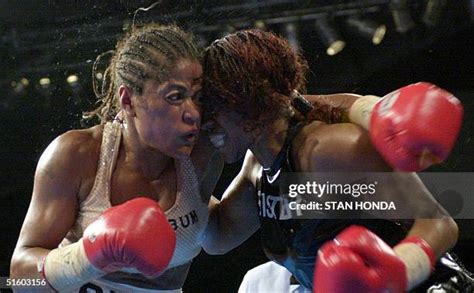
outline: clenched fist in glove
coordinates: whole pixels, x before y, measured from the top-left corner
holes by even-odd
[[[435,262],[434,252],[424,240],[418,237],[408,237],[397,245],[393,249],[377,236],[365,227],[357,226],[351,226],[339,234],[335,239],[324,244],[318,252],[313,284],[315,293],[354,293],[358,292],[371,293],[381,292],[400,293],[411,289],[426,279],[431,272]]]
[[[155,277],[161,274],[167,267],[174,252],[176,241],[175,233],[157,202],[147,198],[136,198],[107,210],[85,230],[83,238],[73,244],[50,251],[44,260],[43,271],[45,278],[52,287],[59,291],[74,288],[106,274],[124,268],[133,269],[149,277]]]
[[[446,159],[453,147],[456,140],[462,123],[463,109],[460,101],[450,93],[430,83],[422,82],[406,86],[387,95],[381,99],[374,96],[365,96],[356,100],[349,111],[349,120],[369,130],[373,144],[388,164],[395,169],[402,171],[420,171],[434,164]]]

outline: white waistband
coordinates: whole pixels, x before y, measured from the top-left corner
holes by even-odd
[[[153,289],[147,289],[125,284],[118,283],[106,281],[107,280],[95,280],[91,282],[90,283],[94,284],[102,289],[104,293],[119,292],[126,292],[149,293],[153,292],[160,293],[183,293],[182,289],[163,290]],[[94,292],[92,288],[91,292]]]

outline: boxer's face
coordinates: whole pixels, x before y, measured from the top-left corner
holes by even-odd
[[[198,133],[200,126],[200,109],[197,103],[196,98],[201,86],[202,69],[200,63],[195,60],[182,59],[178,61],[173,70],[171,71],[167,80],[161,83],[153,81],[149,81],[145,83],[142,96],[135,98],[136,107],[134,107],[135,117],[134,122],[141,141],[148,147],[154,148],[167,155],[175,158],[190,155],[193,147],[197,140]]]
[[[208,132],[209,138],[214,147],[223,155],[227,163],[233,163],[243,158],[246,152],[250,147],[252,143],[252,138],[251,133],[243,131],[242,120],[239,114],[235,113],[217,113],[214,118],[206,123],[205,130]]]

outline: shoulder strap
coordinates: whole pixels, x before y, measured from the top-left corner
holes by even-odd
[[[283,162],[291,162],[290,158],[290,153],[292,141],[304,125],[306,125],[306,121],[298,121],[295,119],[290,119],[284,144],[283,145],[275,160],[270,168],[263,168],[263,171],[269,176],[273,176],[281,169]]]

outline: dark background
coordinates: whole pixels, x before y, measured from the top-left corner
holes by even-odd
[[[231,30],[252,27],[256,20],[265,20],[268,29],[284,35],[286,24],[292,22],[297,26],[299,44],[311,67],[308,79],[308,93],[351,92],[361,94],[383,95],[404,85],[419,81],[430,81],[454,93],[463,103],[465,110],[464,124],[459,138],[451,157],[442,165],[433,167],[428,171],[461,172],[473,172],[474,152],[472,134],[474,106],[474,50],[473,1],[447,0],[441,11],[441,19],[432,27],[423,22],[423,16],[429,1],[407,1],[407,10],[415,26],[405,33],[397,31],[392,12],[394,5],[388,0],[372,1],[163,1],[147,12],[141,11],[136,16],[137,23],[153,20],[165,23],[174,22],[197,33],[203,46]],[[95,102],[91,84],[91,66],[97,54],[113,48],[117,39],[132,21],[136,8],[150,6],[154,1],[116,1],[105,4],[100,2],[52,1],[0,1],[0,114],[0,161],[0,225],[1,231],[0,260],[0,276],[8,276],[10,258],[30,200],[35,166],[43,150],[51,140],[64,131],[91,125],[81,121],[82,111],[90,110]],[[195,260],[184,290],[195,292],[236,291],[245,271],[266,260],[259,247],[257,234],[239,248],[224,256],[209,256],[203,253]],[[346,18],[355,13],[387,25],[387,33],[382,43],[377,46],[350,30],[345,23]],[[315,31],[314,20],[328,14],[334,21],[334,26],[348,43],[344,50],[335,56],[327,56],[321,37]],[[474,229],[469,219],[458,220],[461,228],[460,241],[455,249],[463,258],[468,267],[474,269],[474,257],[468,253],[474,243]],[[215,193],[218,198],[239,167],[238,163],[226,167],[223,177]],[[75,73],[80,80],[74,89],[66,83],[66,77]],[[52,80],[48,88],[41,87],[38,82],[43,76]]]

